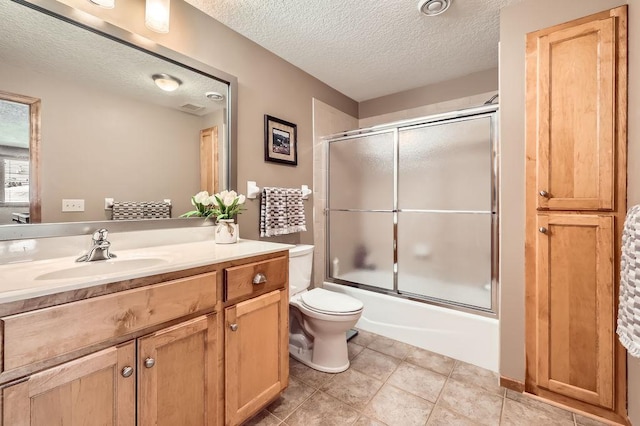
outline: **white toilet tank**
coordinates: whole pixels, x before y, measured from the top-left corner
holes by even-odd
[[[311,282],[311,277],[314,245],[297,245],[289,250],[289,275],[290,297],[308,288]]]

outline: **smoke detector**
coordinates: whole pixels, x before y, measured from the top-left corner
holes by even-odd
[[[206,92],[205,95],[209,100],[216,101],[220,101],[224,100],[224,95],[220,94],[222,93],[214,92]]]
[[[418,8],[420,12],[428,16],[435,16],[439,15],[443,13],[450,7],[452,0],[420,0],[418,4]]]

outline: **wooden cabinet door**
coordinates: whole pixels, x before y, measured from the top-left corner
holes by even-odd
[[[225,381],[226,425],[238,425],[256,412],[265,404],[278,395],[288,385],[288,300],[286,290],[276,290],[225,309]]]
[[[615,281],[613,263],[614,217],[610,216],[549,214],[538,216],[537,261],[537,333],[538,361],[537,378],[538,386],[589,403],[612,409],[614,402],[614,285]]]
[[[210,426],[217,424],[217,389],[219,374],[217,361],[216,314],[196,318],[139,339],[138,346],[138,417],[140,426],[155,425],[162,426],[188,425],[193,426],[205,425]]]
[[[537,141],[537,208],[555,210],[614,210],[617,102],[616,93],[616,52],[618,48],[616,34],[616,17],[607,15],[594,20],[565,26],[550,32],[544,30],[527,35],[527,90],[528,138]]]
[[[14,426],[29,426],[60,425],[64,426],[83,425],[135,426],[135,346],[132,341],[123,345],[106,349],[30,376],[26,381],[2,389],[3,405],[3,424]]]

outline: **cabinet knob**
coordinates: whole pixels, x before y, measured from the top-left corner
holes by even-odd
[[[233,331],[237,331],[238,327],[238,324],[236,323],[232,323],[234,324],[230,324],[230,326],[229,326],[232,332]]]
[[[121,371],[121,375],[126,378],[130,377],[133,373],[134,369],[130,366],[125,366]]]
[[[257,273],[254,277],[253,280],[253,284],[255,285],[262,284],[267,282],[267,278],[265,274],[261,273]]]
[[[549,193],[548,192],[544,190],[540,190],[539,193],[540,196],[547,198],[549,197]]]
[[[549,230],[545,227],[540,227],[539,230],[540,233],[546,234],[548,231]]]
[[[147,368],[152,368],[155,364],[155,359],[150,357],[149,357],[144,360],[144,366]]]

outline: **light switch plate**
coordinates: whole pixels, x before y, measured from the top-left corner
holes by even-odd
[[[62,202],[62,212],[82,212],[85,210],[84,205],[85,200],[83,199],[63,199]]]

